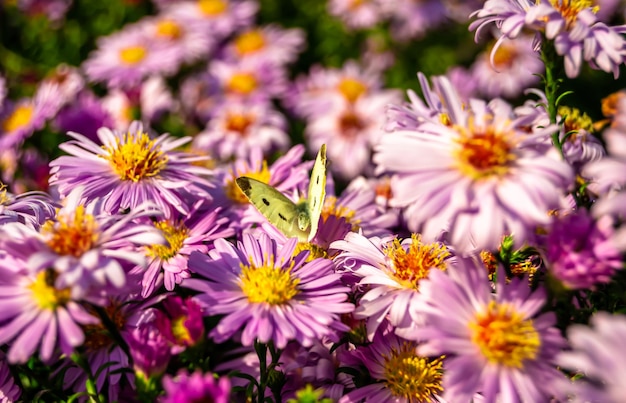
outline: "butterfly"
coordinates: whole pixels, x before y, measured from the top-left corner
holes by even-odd
[[[325,143],[320,148],[313,167],[310,180],[307,199],[296,204],[289,199],[278,190],[271,186],[255,179],[243,176],[236,179],[237,185],[255,207],[264,215],[267,220],[288,237],[296,237],[303,242],[310,242],[317,233],[319,220],[321,215],[325,197],[327,156]]]

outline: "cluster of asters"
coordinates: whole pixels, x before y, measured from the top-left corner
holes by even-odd
[[[63,66],[41,84],[33,98],[9,101],[5,82],[0,79],[0,154],[4,186],[0,190],[0,395],[8,403],[37,388],[51,400],[133,401],[150,398],[164,402],[229,401],[447,402],[568,400],[622,402],[626,317],[598,311],[587,324],[557,323],[557,290],[571,311],[591,307],[595,291],[613,282],[623,266],[626,168],[626,92],[617,92],[604,100],[604,124],[594,124],[584,112],[561,104],[552,118],[547,95],[536,89],[520,107],[491,96],[489,86],[477,94],[446,76],[420,77],[422,98],[409,89],[406,103],[396,91],[382,87],[383,64],[367,68],[355,60],[335,69],[318,66],[290,83],[287,70],[305,44],[301,30],[253,25],[258,4],[250,0],[157,1],[160,12],[100,40],[97,50],[78,68]],[[589,1],[488,0],[474,15],[473,29],[493,29],[498,39],[493,49],[502,49],[504,40],[523,42],[531,51],[551,47],[564,58],[566,75],[576,77],[584,60],[593,68],[617,74],[626,59],[625,28],[604,24]],[[236,185],[235,178],[246,175],[270,185],[295,202],[307,196],[310,162],[302,144],[291,145],[286,117],[276,104],[306,121],[305,138],[311,149],[327,144],[330,163],[326,197],[317,232],[308,243],[284,236],[257,211]],[[20,191],[41,180],[21,181],[9,167],[42,164],[22,144],[46,125],[68,133],[60,148],[64,153],[46,166],[47,191]],[[200,129],[189,137],[155,133],[150,125],[164,113],[179,113]],[[399,6],[433,7],[455,2],[380,1],[354,2],[350,9],[385,6],[397,18],[410,18]],[[168,90],[165,79],[194,62],[204,70],[184,78],[177,95]],[[86,83],[103,83],[107,94],[98,98]],[[27,376],[36,365],[51,369],[44,378]],[[349,184],[336,192],[332,175]],[[522,30],[537,33],[533,40],[518,38]],[[332,11],[349,2],[330,1]]]

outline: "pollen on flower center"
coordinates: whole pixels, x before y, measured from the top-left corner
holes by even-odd
[[[235,182],[236,177],[233,173],[232,179],[228,181],[224,187],[225,195],[231,200],[232,200],[238,204],[245,204],[250,203],[248,199]],[[260,181],[266,184],[269,184],[271,177],[266,161],[263,161],[260,171],[252,171],[243,173],[239,176],[244,176],[252,178]]]
[[[258,85],[257,80],[254,74],[247,72],[242,72],[233,74],[230,79],[226,85],[227,91],[241,94],[249,94],[255,90]]]
[[[502,69],[509,68],[513,64],[516,59],[518,53],[516,48],[512,46],[506,44],[497,48],[493,58],[493,62],[496,69]]]
[[[7,195],[7,186],[1,182],[0,183],[0,206],[5,205],[9,202],[9,198]]]
[[[537,356],[541,343],[538,332],[535,328],[532,320],[527,319],[510,304],[501,304],[491,301],[484,311],[476,316],[474,322],[470,322],[471,340],[480,350],[487,360],[492,363],[515,368],[522,368],[525,360],[532,360]]]
[[[266,303],[272,305],[278,305],[287,303],[295,296],[299,293],[298,287],[300,279],[292,276],[291,267],[287,268],[276,267],[273,260],[260,267],[241,265],[242,272],[240,276],[241,286],[243,292],[251,303]]]
[[[189,230],[183,223],[171,223],[167,221],[160,221],[155,224],[155,227],[161,231],[168,243],[168,245],[152,245],[147,247],[147,254],[152,257],[157,257],[164,261],[166,261],[176,256],[179,252],[188,236]]]
[[[568,138],[569,142],[576,140],[577,136],[580,131],[590,132],[594,132],[594,125],[592,120],[586,113],[582,112],[578,109],[565,106],[560,106],[558,109],[558,114],[564,118],[564,122],[563,122],[565,133],[571,133]]]
[[[202,13],[208,16],[214,16],[222,14],[226,10],[227,6],[227,2],[223,0],[199,0],[198,5]]]
[[[73,213],[66,216],[61,215],[57,216],[57,222],[49,221],[44,224],[41,231],[48,239],[46,242],[50,249],[59,255],[79,257],[91,249],[98,239],[99,234],[97,224],[93,216],[85,213],[84,206],[78,206]]]
[[[338,205],[336,197],[330,196],[325,197],[325,201],[321,215],[322,218],[325,222],[331,215],[336,217],[346,219],[344,220],[352,225],[352,230],[357,231],[360,227],[360,220],[355,220],[356,212],[346,206]]]
[[[105,159],[108,159],[114,172],[118,175],[121,180],[128,181],[138,182],[143,179],[156,176],[167,164],[168,158],[149,137],[146,133],[133,134],[126,132],[121,140],[116,138],[116,145],[109,147],[102,146],[109,154]]]
[[[421,357],[416,354],[415,345],[411,343],[405,342],[398,350],[394,349],[385,357],[384,370],[384,375],[388,389],[395,397],[412,402],[419,402],[432,401],[434,396],[440,394],[443,390],[442,384],[443,370],[443,356],[435,359],[430,359],[425,357]]]
[[[307,250],[310,252],[308,258],[307,256],[306,262],[309,262],[317,258],[329,258],[327,251],[323,248],[317,245],[307,242],[298,242],[292,256],[298,255],[301,251]]]
[[[179,24],[172,20],[161,20],[157,25],[157,30],[156,28],[157,35],[163,37],[168,38],[174,40],[180,38],[182,35],[183,30]]]
[[[343,78],[337,87],[339,91],[348,102],[353,103],[363,94],[367,91],[367,86],[360,81],[355,79],[349,78]]]
[[[255,122],[256,118],[253,114],[243,113],[228,113],[226,119],[225,128],[227,131],[236,132],[243,136],[247,136],[247,129]]]
[[[567,22],[567,25],[570,26],[575,22],[577,18],[579,13],[584,9],[591,8],[592,12],[597,13],[599,10],[599,6],[596,6],[594,0],[550,0],[550,2],[554,8],[560,12],[563,17]]]
[[[126,64],[131,65],[136,64],[140,62],[145,58],[147,54],[147,49],[143,46],[137,45],[135,46],[131,46],[124,48],[119,51],[120,60]]]
[[[10,133],[15,131],[25,126],[30,122],[33,115],[34,109],[33,105],[29,104],[21,105],[16,108],[2,123],[2,130],[6,133]]]
[[[464,174],[473,179],[482,179],[495,176],[503,176],[508,173],[512,162],[516,159],[516,155],[512,151],[512,145],[506,135],[489,128],[483,132],[473,132],[464,128],[456,127],[461,134],[457,141],[458,145],[456,152],[456,157],[458,164],[458,169]]]
[[[39,272],[33,282],[28,288],[32,291],[34,299],[39,308],[47,310],[54,310],[59,306],[65,305],[70,299],[70,289],[68,288],[59,290],[55,288],[54,284],[57,276],[55,272],[51,269],[47,269]]]
[[[240,55],[244,55],[248,54],[253,53],[265,47],[265,39],[262,33],[258,30],[252,30],[245,32],[238,36],[235,41],[235,47],[237,51]]]
[[[395,270],[394,276],[397,280],[408,288],[419,289],[419,282],[423,279],[427,277],[431,269],[446,270],[446,260],[451,254],[444,245],[436,243],[430,244],[422,244],[420,235],[412,234],[411,243],[408,248],[397,239],[390,243],[384,248],[384,252],[392,262]]]

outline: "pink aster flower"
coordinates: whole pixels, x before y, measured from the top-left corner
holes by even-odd
[[[248,58],[255,58],[270,62],[279,66],[293,62],[305,46],[305,38],[303,30],[298,28],[284,29],[276,25],[271,24],[266,26],[251,28],[240,33],[227,44],[224,49],[224,55],[227,60],[238,60]]]
[[[278,66],[265,60],[259,59],[244,59],[234,62],[230,62],[219,60],[212,60],[209,66],[209,72],[216,79],[220,86],[223,93],[229,96],[245,98],[262,99],[266,100],[273,97],[281,96],[285,91],[287,84],[287,73],[285,69]]]
[[[190,197],[207,197],[206,189],[213,185],[199,176],[211,174],[209,170],[193,164],[205,158],[173,150],[190,141],[189,137],[175,139],[166,134],[153,139],[144,131],[141,122],[133,122],[126,132],[113,131],[107,128],[98,129],[99,145],[80,134],[72,132],[67,134],[75,139],[62,144],[58,147],[71,155],[59,157],[50,163],[50,185],[57,187],[60,194],[64,196],[77,186],[83,186],[82,200],[89,201],[99,197],[103,198],[105,211],[113,213],[126,209],[133,209],[146,201],[157,205],[167,218],[174,216],[178,212],[186,215],[190,210]]]
[[[421,304],[416,304],[415,312],[425,323],[402,336],[422,343],[417,350],[419,354],[429,356],[445,355],[443,385],[443,398],[458,401],[471,401],[474,394],[480,392],[486,401],[547,401],[558,392],[556,385],[564,380],[564,376],[556,367],[556,356],[567,344],[555,326],[556,319],[553,312],[540,313],[546,301],[545,289],[540,288],[532,292],[526,279],[513,279],[509,282],[502,270],[498,274],[494,292],[482,262],[468,259],[460,259],[445,272],[438,270],[431,271],[428,279],[423,280],[420,285]]]
[[[367,332],[369,340],[372,340],[379,326],[386,322],[395,327],[407,328],[411,326],[412,319],[409,315],[409,310],[419,295],[419,283],[426,278],[431,270],[445,270],[450,252],[442,244],[424,244],[416,234],[406,240],[393,239],[367,238],[360,234],[351,232],[346,235],[345,239],[333,242],[330,246],[340,252],[334,259],[338,270],[351,273],[359,281],[358,285],[367,290],[358,301],[354,316],[358,319],[367,319]]]
[[[34,229],[39,229],[42,224],[49,219],[55,216],[55,204],[47,193],[40,192],[29,192],[18,195],[15,195],[7,192],[6,187],[0,185],[0,225],[11,222],[18,222]]]
[[[176,59],[177,53],[171,48],[167,48],[146,35],[141,26],[130,26],[123,30],[106,37],[99,38],[97,48],[82,65],[88,79],[93,82],[104,82],[110,87],[133,87],[139,84],[143,78],[153,74],[163,74],[168,75],[174,73],[180,64],[180,60]]]
[[[502,34],[493,52],[504,38],[515,39],[525,28],[544,35],[546,39],[553,41],[557,54],[564,57],[566,74],[570,78],[578,77],[583,59],[593,68],[613,73],[616,79],[619,74],[619,68],[626,59],[626,42],[622,35],[626,30],[626,26],[609,26],[599,20],[596,15],[597,10],[590,2],[563,0],[543,0],[536,2],[529,0],[487,0],[482,9],[475,11],[472,15],[477,18],[470,26],[470,30],[476,30],[477,37],[494,23]]]
[[[41,85],[56,86],[56,97],[58,97],[59,107],[74,102],[77,96],[85,87],[85,81],[79,69],[65,64],[61,64],[48,76],[44,80]]]
[[[27,137],[31,136],[34,132],[43,128],[47,120],[51,118],[57,113],[61,106],[61,99],[59,99],[59,89],[58,85],[48,83],[44,83],[38,89],[33,98],[29,99],[23,99],[17,102],[5,102],[4,108],[0,108],[0,149],[5,149],[19,146]]]
[[[391,21],[390,25],[392,36],[399,41],[406,41],[423,37],[427,32],[436,28],[447,22],[448,18],[448,11],[446,7],[445,1],[437,0],[402,0],[390,1],[388,0],[383,3],[384,10],[391,14]]]
[[[84,307],[71,297],[70,290],[55,285],[56,275],[54,270],[45,268],[35,271],[31,270],[26,259],[11,248],[6,248],[6,232],[0,234],[2,249],[9,253],[0,254],[0,302],[3,306],[0,330],[0,345],[9,344],[7,359],[10,363],[25,363],[39,348],[39,356],[45,362],[51,360],[57,349],[66,354],[71,354],[76,347],[84,343],[84,334],[79,325],[95,324],[99,320],[88,313]],[[31,248],[36,243],[29,241],[21,243],[21,250],[37,250]],[[2,227],[2,231],[8,226],[21,224],[8,224]]]
[[[468,105],[464,105],[446,79],[440,79],[446,106],[445,120],[428,118],[416,128],[396,131],[382,137],[374,157],[379,171],[392,174],[392,205],[404,208],[409,230],[422,233],[426,241],[436,240],[444,228],[448,228],[451,243],[461,254],[483,249],[496,250],[503,235],[513,234],[518,242],[528,238],[537,225],[550,223],[548,211],[558,206],[561,195],[573,181],[572,168],[560,159],[553,147],[543,144],[541,139],[556,130],[556,126],[534,126],[529,129],[506,102],[496,99],[488,103],[471,99]],[[438,111],[432,111],[432,116],[437,116]]]
[[[360,365],[365,367],[373,382],[359,387],[340,398],[338,403],[377,402],[386,403],[441,402],[445,401],[440,397],[443,391],[442,384],[442,379],[445,375],[443,369],[443,357],[429,358],[418,353],[418,343],[402,339],[392,333],[390,327],[386,326],[377,331],[372,343],[362,347],[358,347],[352,354]],[[353,363],[350,367],[357,367]]]
[[[0,400],[4,403],[10,403],[17,402],[21,394],[21,391],[18,385],[15,384],[15,381],[11,373],[4,353],[0,353]]]
[[[614,315],[606,312],[597,312],[590,319],[591,327],[580,324],[571,325],[567,330],[567,336],[572,348],[571,350],[561,352],[557,358],[558,364],[564,368],[582,374],[566,389],[575,396],[574,401],[588,401],[614,403],[622,402],[624,398],[624,385],[626,381],[626,358],[623,354],[626,350],[626,316],[618,314]]]
[[[142,297],[147,297],[164,285],[166,290],[171,291],[189,277],[188,262],[190,254],[194,251],[206,253],[212,241],[234,235],[234,231],[230,226],[228,218],[222,215],[219,208],[207,211],[201,199],[187,215],[177,219],[155,220],[152,225],[164,236],[167,241],[165,245],[153,244],[146,244],[146,254],[149,259],[148,267],[138,266],[130,273],[143,273],[142,286]]]
[[[259,8],[257,1],[239,0],[196,0],[192,1],[173,1],[171,5],[164,7],[165,11],[183,22],[185,26],[194,26],[194,29],[199,29],[203,30],[217,40],[224,39],[234,32],[250,26]]]
[[[290,139],[287,133],[287,123],[285,118],[281,113],[274,109],[268,101],[247,101],[231,98],[215,109],[213,118],[208,122],[205,130],[195,136],[193,144],[194,148],[208,152],[217,159],[227,161],[233,157],[244,158],[250,154],[251,149],[259,147],[263,150],[264,155],[269,155],[275,151],[284,151],[290,145]]]
[[[369,0],[365,1],[359,0],[330,0],[327,7],[330,14],[341,19],[346,26],[352,29],[360,29],[372,27],[386,18],[388,13],[383,7],[384,0]]]
[[[172,376],[166,375],[163,380],[163,385],[165,392],[165,396],[159,401],[162,403],[192,403],[200,401],[208,401],[216,403],[228,403],[230,401],[230,395],[231,383],[229,377],[221,377],[218,379],[211,373],[202,374],[198,369],[194,373],[189,374],[184,370],[180,370],[176,376]]]
[[[243,239],[236,247],[225,240],[216,240],[215,247],[208,256],[197,253],[191,254],[189,268],[205,279],[188,279],[184,285],[201,293],[195,297],[203,306],[207,315],[224,315],[210,336],[218,343],[229,339],[242,328],[241,341],[244,346],[250,346],[256,342],[265,343],[272,341],[277,348],[283,349],[291,339],[305,346],[312,345],[315,340],[348,330],[340,321],[340,315],[352,311],[355,307],[347,301],[348,288],[341,285],[339,274],[334,273],[331,260],[319,258],[305,264],[307,252],[292,256],[298,239],[294,238],[279,250],[275,241],[261,233],[258,240],[244,233]]]
[[[583,211],[577,213],[570,214],[555,220],[546,239],[546,259],[548,263],[548,272],[570,289],[580,289],[591,288],[598,284],[609,282],[617,270],[622,269],[621,253],[613,241],[613,220],[606,215],[596,221]]]

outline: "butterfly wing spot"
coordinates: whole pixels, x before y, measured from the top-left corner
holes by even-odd
[[[279,218],[283,220],[283,221],[287,221],[287,219],[280,213],[278,213]]]
[[[265,198],[262,198],[263,203],[267,206],[270,206],[270,202]]]

